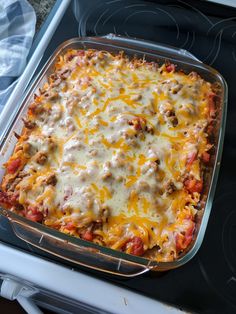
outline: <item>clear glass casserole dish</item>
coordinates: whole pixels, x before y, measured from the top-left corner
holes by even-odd
[[[158,262],[141,257],[131,255],[94,244],[62,233],[35,222],[30,221],[10,211],[1,208],[0,213],[8,218],[16,235],[23,240],[41,249],[66,260],[97,270],[126,277],[132,277],[146,272],[150,270],[163,271],[178,267],[189,261],[197,252],[202,242],[210,213],[218,175],[223,146],[223,142],[226,119],[227,95],[227,86],[223,78],[217,71],[202,63],[189,53],[187,51],[140,40],[133,39],[115,36],[111,34],[103,37],[83,38],[77,38],[69,40],[60,45],[41,71],[32,84],[18,108],[19,108],[12,120],[7,124],[1,136],[0,150],[1,152],[1,160],[0,179],[2,179],[5,171],[2,166],[8,160],[12,153],[17,140],[14,135],[14,131],[20,134],[23,127],[22,117],[26,114],[28,107],[32,101],[34,93],[44,84],[51,73],[55,62],[58,56],[63,54],[69,49],[90,49],[105,50],[109,52],[117,53],[122,50],[128,56],[135,56],[159,63],[163,63],[167,60],[172,63],[176,64],[178,68],[188,73],[194,70],[205,80],[217,85],[218,94],[217,111],[217,119],[214,132],[214,141],[215,151],[212,162],[208,169],[205,181],[207,187],[204,192],[206,200],[204,210],[199,212],[197,222],[197,226],[191,246],[180,258],[172,262]]]

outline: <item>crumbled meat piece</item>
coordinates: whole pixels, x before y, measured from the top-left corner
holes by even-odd
[[[154,127],[152,126],[146,126],[146,130],[148,134],[149,133],[153,135],[154,133]]]
[[[124,167],[126,163],[125,158],[125,156],[121,153],[117,153],[117,155],[112,158],[112,162],[108,168],[111,168],[111,166],[116,167],[120,167],[118,168]]]
[[[56,149],[57,145],[55,141],[50,137],[48,139],[48,146],[49,150],[54,151],[52,150]]]
[[[46,89],[43,89],[39,88],[39,94],[42,95],[46,92]]]
[[[101,211],[101,221],[105,222],[109,216],[111,211],[110,207],[107,205],[103,205]]]
[[[102,175],[102,179],[105,180],[110,179],[112,177],[112,173],[108,171],[109,172],[107,172]]]
[[[177,188],[176,187],[174,183],[172,182],[174,181],[169,180],[166,184],[166,188],[165,186],[166,190],[166,193],[170,195],[171,194],[176,191]]]
[[[150,186],[147,182],[142,180],[143,181],[139,181],[137,184],[137,191],[140,192],[146,192],[150,190]]]
[[[62,80],[59,76],[58,78],[55,79],[51,85],[53,87],[59,86]]]
[[[160,159],[157,158],[154,162],[158,165],[160,165]]]
[[[176,84],[171,88],[171,92],[174,94],[176,94],[183,88],[183,84],[181,84],[177,81],[175,81]]]
[[[36,127],[36,123],[32,121],[28,120],[22,119],[23,122],[25,127],[28,129],[32,129]]]
[[[52,91],[48,91],[48,92],[44,94],[44,97],[48,99],[49,100],[54,100],[58,98],[59,96],[59,95],[56,91],[50,90]]]
[[[165,107],[164,105],[164,108],[162,108],[162,113],[166,118],[167,122],[171,124],[174,128],[175,127],[178,125],[178,120],[176,116],[175,112],[172,106],[168,102]]]
[[[169,120],[173,127],[176,127],[178,124],[178,118],[175,116],[171,116],[169,119]]]
[[[157,172],[158,168],[158,164],[154,161],[151,161],[147,162],[143,165],[141,170],[142,174],[146,174],[146,173],[150,175]]]
[[[29,173],[22,171],[20,171],[17,177],[19,178],[23,178],[29,175]]]
[[[63,72],[59,73],[60,78],[62,78],[64,80],[70,75],[71,71],[70,69],[67,69],[63,70]]]
[[[103,52],[101,51],[100,50],[97,54],[98,59],[102,60],[102,58],[103,60],[105,56]]]
[[[119,175],[118,177],[117,175],[116,181],[119,182],[123,182],[124,181],[124,177]]]
[[[82,181],[83,182],[85,182],[88,178],[89,177],[87,172],[83,170],[81,170],[78,176],[78,179]]]
[[[140,94],[136,95],[133,95],[129,98],[133,101],[137,101],[142,99],[142,95]]]
[[[39,115],[45,112],[45,108],[43,107],[42,103],[33,102],[29,107],[30,112],[34,114],[35,115]]]
[[[209,97],[209,115],[210,119],[214,119],[216,116],[216,103],[217,95],[214,93],[210,93],[208,97]]]
[[[22,178],[17,177],[16,179],[15,177],[15,179],[8,182],[6,186],[6,190],[9,191],[14,192],[15,189],[17,185],[21,182]]]
[[[44,181],[47,185],[51,185],[55,186],[57,182],[57,179],[55,174],[50,174]]]
[[[128,121],[128,124],[134,126],[135,130],[139,131],[144,130],[145,130],[146,124],[146,119],[140,117],[137,117],[133,118],[134,119]]]
[[[15,132],[13,132],[15,137],[17,138],[15,139],[20,139],[21,136],[17,133]]]
[[[176,116],[175,115],[175,114],[174,110],[166,110],[165,112],[165,116],[169,118],[170,117]]]
[[[93,157],[97,156],[98,154],[98,150],[94,149],[90,151],[89,152],[88,154]]]
[[[129,172],[133,172],[134,170],[134,169],[133,165],[129,164],[127,167],[127,169]]]
[[[155,160],[154,162],[150,162],[149,165],[149,167],[153,169],[155,171],[159,170],[158,169],[158,162],[157,164]]]
[[[45,163],[47,160],[47,156],[46,154],[42,152],[38,152],[35,157],[35,161],[39,164],[41,165],[45,164]]]

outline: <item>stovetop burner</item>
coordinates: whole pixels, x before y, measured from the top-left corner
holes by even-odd
[[[152,273],[124,281],[113,277],[93,272],[95,276],[132,289],[156,299],[166,302],[195,313],[214,314],[231,314],[236,313],[236,209],[235,205],[236,187],[236,105],[236,9],[226,7],[204,1],[194,0],[190,2],[179,0],[138,1],[134,0],[79,0],[76,13],[78,22],[74,19],[71,7],[67,12],[57,30],[41,62],[41,67],[57,46],[65,40],[76,36],[78,29],[81,36],[105,35],[111,33],[141,38],[180,47],[188,50],[201,60],[217,69],[225,78],[229,88],[228,113],[223,158],[212,210],[203,243],[195,258],[182,267],[162,274]],[[14,236],[8,222],[5,217],[0,217],[0,240],[21,249],[82,271],[86,270],[42,252],[25,243]]]
[[[84,6],[82,2],[79,12],[84,12],[76,17],[79,23],[78,32],[80,36],[95,36],[111,33],[132,37],[143,38],[176,46],[187,50],[196,51],[201,55],[201,61],[210,65],[214,63],[220,53],[223,34],[227,33],[227,36],[233,41],[236,35],[235,24],[231,21],[235,21],[235,17],[228,17],[220,19],[213,15],[210,17],[197,8],[197,6],[180,0],[176,1],[162,1],[142,1],[118,0],[108,1],[90,0],[90,6]],[[232,57],[236,62],[236,47],[232,47]]]
[[[218,294],[223,297],[234,306],[236,312],[236,216],[235,197],[235,193],[227,192],[217,196],[214,205],[214,212],[217,216],[217,220],[213,218],[213,222],[210,227],[211,227],[208,233],[208,239],[212,245],[209,254],[199,254],[198,261],[200,268],[205,279],[209,286]],[[236,190],[236,185],[232,188]]]

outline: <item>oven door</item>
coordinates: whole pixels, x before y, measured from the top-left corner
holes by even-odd
[[[184,312],[129,290],[108,282],[94,278],[93,276],[86,275],[71,268],[62,266],[56,263],[35,256],[5,245],[0,242],[0,250],[1,254],[0,265],[0,274],[1,286],[0,295],[10,300],[17,300],[23,307],[27,313],[34,314],[40,314],[42,313],[37,306],[51,310],[57,313],[79,313],[83,314],[94,313],[106,313],[129,314],[131,313],[142,314],[148,309],[149,314],[163,313],[164,314],[180,314]]]

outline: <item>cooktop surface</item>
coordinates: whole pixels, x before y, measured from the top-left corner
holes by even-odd
[[[75,19],[71,6],[67,11],[50,44],[39,67],[40,68],[54,50],[56,46],[65,40],[77,36],[91,36],[112,33],[146,39],[182,48],[188,50],[205,63],[217,69],[224,77],[228,85],[229,90],[227,122],[222,163],[213,205],[207,229],[203,243],[197,255],[188,263],[180,268],[164,273],[151,273],[132,279],[122,280],[92,272],[95,276],[127,287],[149,296],[195,313],[229,314],[236,313],[236,210],[234,198],[236,194],[236,105],[236,90],[235,86],[236,78],[236,9],[202,1],[163,1],[92,0],[88,1],[80,1],[76,8]],[[45,257],[60,263],[69,264],[33,248],[15,237],[6,219],[1,216],[0,221],[0,240],[20,248]],[[86,271],[80,267],[80,271]]]

